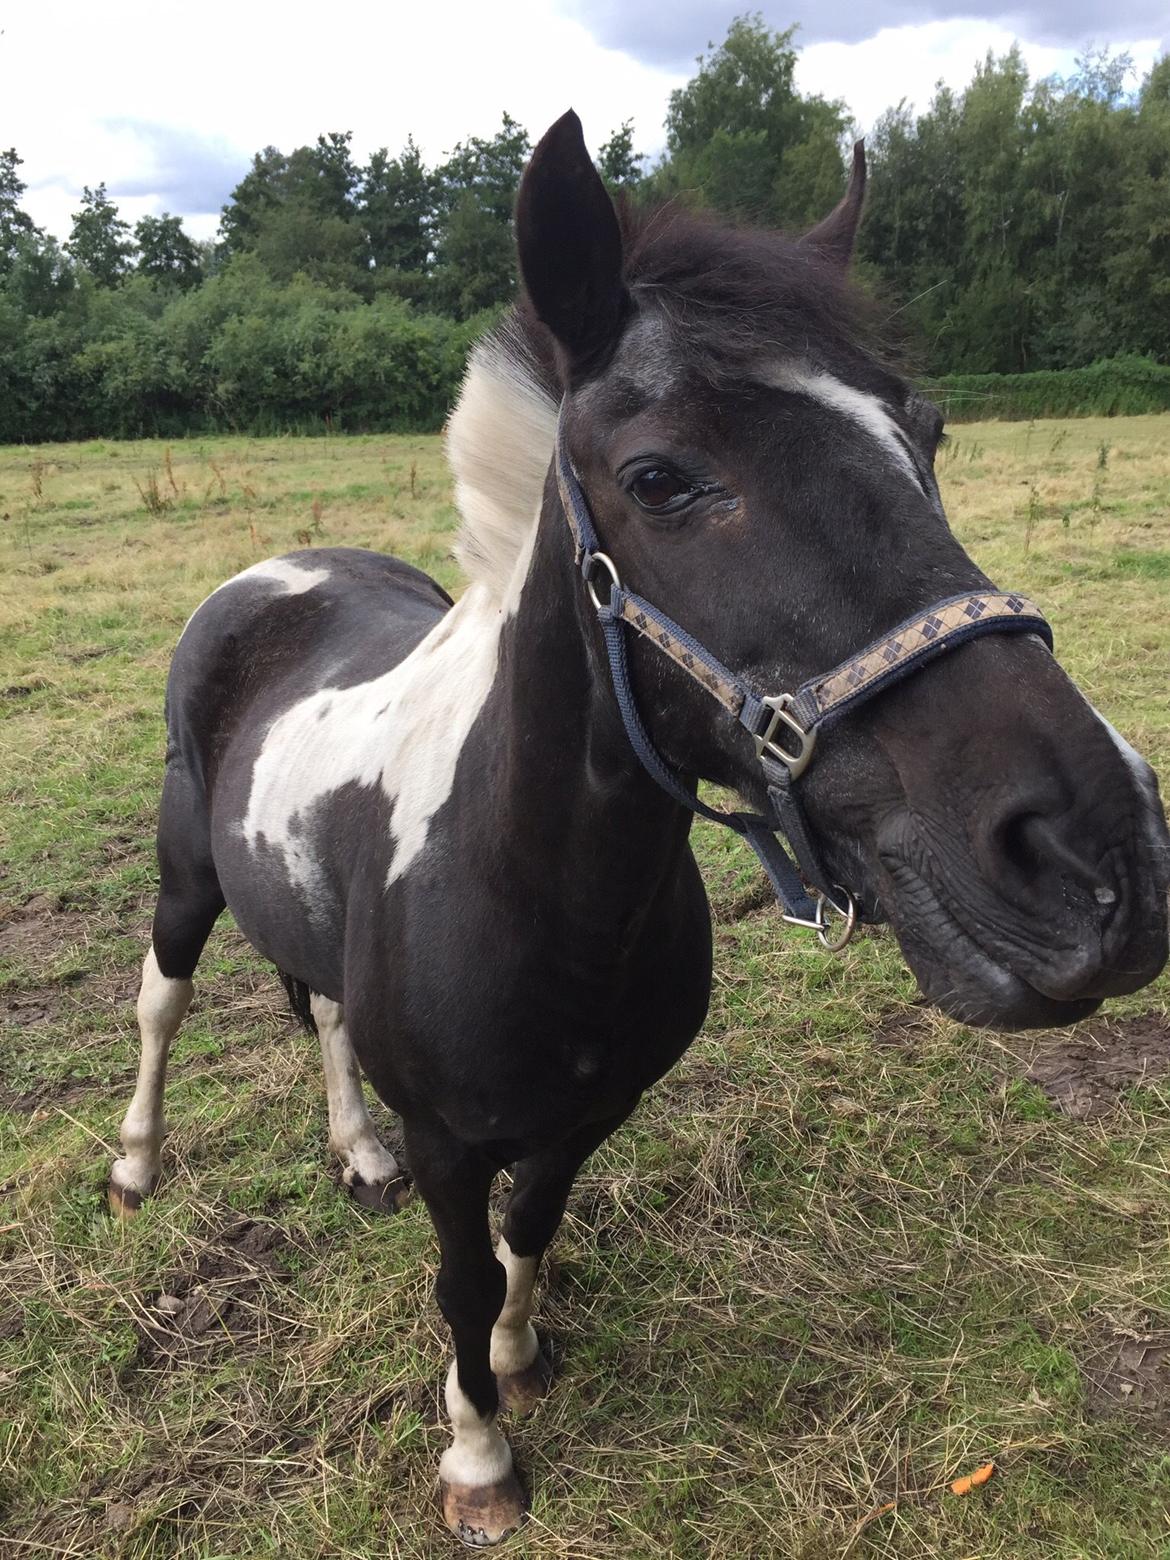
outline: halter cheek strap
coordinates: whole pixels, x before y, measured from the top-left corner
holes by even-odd
[[[849,890],[830,884],[794,785],[812,758],[818,731],[954,646],[991,632],[1026,632],[1038,635],[1051,651],[1052,631],[1037,607],[1022,595],[992,591],[965,593],[947,598],[905,620],[826,673],[810,678],[793,693],[766,696],[732,671],[687,632],[648,601],[623,587],[613,562],[602,550],[587,501],[568,454],[563,428],[558,426],[556,465],[560,497],[575,541],[577,562],[602,627],[618,706],[629,741],[643,766],[660,787],[689,810],[743,834],[764,867],[781,904],[783,920],[816,930],[823,945],[835,950],[848,943],[859,915]],[[713,809],[697,797],[694,785],[673,769],[656,749],[642,721],[629,676],[628,631],[639,634],[686,673],[753,737],[769,798],[770,816]],[[789,851],[776,836],[784,835]]]

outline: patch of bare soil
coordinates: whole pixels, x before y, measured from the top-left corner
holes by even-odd
[[[1086,1407],[1090,1413],[1103,1416],[1125,1413],[1170,1431],[1170,1329],[1150,1326],[1123,1327],[1111,1321],[1102,1324],[1095,1337],[1091,1338],[1080,1363],[1086,1383]]]
[[[37,1113],[45,1111],[51,1106],[66,1106],[84,1100],[96,1090],[125,1090],[127,1099],[136,1075],[136,1068],[126,1068],[120,1072],[97,1076],[43,1079],[27,1090],[16,1092],[0,1086],[0,1109],[9,1110],[16,1114],[37,1118]],[[177,1066],[170,1069],[172,1075],[180,1071]]]
[[[896,1011],[888,1016],[879,1026],[872,1036],[872,1043],[876,1046],[884,1046],[913,1051],[932,1030],[932,1015],[921,1001],[905,1009]]]
[[[1170,1024],[1161,1016],[1149,1015],[1130,1019],[1103,1021],[1076,1030],[1072,1035],[1045,1042],[1031,1056],[1025,1077],[1040,1087],[1054,1106],[1070,1117],[1081,1120],[1102,1116],[1114,1109],[1123,1090],[1170,1074]]]
[[[39,953],[85,940],[87,917],[83,911],[68,908],[59,895],[52,894],[38,894],[20,906],[0,905],[0,955],[22,957],[34,952]]]
[[[281,1253],[291,1245],[288,1235],[277,1226],[245,1219],[228,1227],[205,1247],[191,1270],[172,1273],[165,1278],[159,1292],[146,1297],[138,1329],[140,1339],[137,1364],[170,1368],[186,1363],[225,1343],[233,1345],[266,1329],[265,1292],[271,1280],[288,1277]]]
[[[31,1027],[52,1022],[57,1018],[62,1000],[62,990],[56,986],[39,986],[0,993],[0,1018],[6,1024],[19,1028]]]

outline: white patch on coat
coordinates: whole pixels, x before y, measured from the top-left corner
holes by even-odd
[[[330,1146],[344,1164],[343,1179],[346,1185],[361,1184],[380,1187],[398,1176],[397,1162],[378,1137],[367,1108],[362,1090],[360,1069],[344,1026],[343,1009],[339,1004],[320,994],[311,993],[310,1004],[320,1042],[328,1103]]]
[[[482,1419],[459,1385],[456,1361],[452,1361],[446,1382],[445,1397],[454,1440],[441,1456],[439,1470],[441,1479],[449,1484],[475,1487],[495,1484],[506,1478],[512,1468],[512,1454],[505,1438],[498,1428],[494,1414]]]
[[[530,545],[556,437],[557,406],[540,384],[535,367],[527,364],[519,337],[505,330],[482,339],[472,351],[458,402],[448,424],[445,451],[455,479],[455,500],[463,521],[454,553],[471,581],[482,585],[499,601],[505,596],[521,556]]]
[[[278,557],[254,564],[216,587],[191,615],[184,627],[183,634],[205,604],[221,592],[243,583],[256,583],[279,586],[280,594],[289,595],[303,594],[328,580],[331,576],[328,568],[309,568],[299,561],[285,557]]]
[[[125,1155],[113,1163],[110,1180],[120,1189],[130,1189],[145,1197],[152,1191],[161,1169],[161,1147],[166,1131],[163,1102],[169,1048],[185,1016],[193,994],[192,981],[165,977],[161,972],[152,946],[145,960],[137,1006],[141,1048],[136,1089],[120,1130],[120,1139]]]
[[[323,887],[322,874],[302,827],[316,804],[345,785],[380,786],[392,808],[390,829],[395,847],[386,886],[405,874],[425,846],[431,819],[450,795],[462,747],[496,680],[501,629],[516,611],[530,564],[555,434],[557,409],[523,360],[523,349],[515,340],[498,335],[476,346],[446,438],[463,525],[455,551],[472,580],[462,598],[398,666],[369,682],[345,688],[322,688],[278,717],[266,733],[254,770],[242,834],[253,850],[263,843],[279,851],[290,879],[312,904]]]
[[[280,851],[289,880],[303,892],[310,906],[323,892],[322,872],[303,827],[316,804],[345,785],[380,786],[393,809],[389,826],[395,848],[386,881],[388,887],[404,874],[424,848],[431,819],[451,793],[461,750],[495,680],[501,631],[518,606],[535,538],[535,521],[531,521],[515,559],[512,580],[501,601],[489,582],[475,582],[402,663],[372,681],[345,688],[324,687],[284,712],[268,729],[254,767],[248,805],[241,830],[253,850],[263,844]]]
[[[490,1360],[492,1371],[498,1375],[511,1375],[526,1369],[535,1359],[539,1350],[539,1341],[530,1320],[539,1258],[535,1257],[518,1257],[512,1251],[506,1239],[501,1236],[496,1249],[497,1260],[504,1266],[507,1274],[507,1293],[505,1302],[491,1333]]]
[[[285,557],[277,557],[252,565],[219,587],[216,592],[247,581],[280,585],[282,594],[293,595],[303,594],[330,579],[330,570],[322,567],[310,568],[300,561]]]
[[[803,395],[848,418],[872,437],[917,484],[919,479],[902,434],[880,398],[851,386],[806,362],[789,360],[763,366],[759,381],[772,388]]]

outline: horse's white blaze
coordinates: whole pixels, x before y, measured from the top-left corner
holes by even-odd
[[[538,1262],[537,1257],[518,1257],[512,1251],[506,1239],[501,1237],[496,1249],[496,1256],[507,1271],[507,1293],[504,1305],[492,1330],[490,1361],[492,1370],[498,1375],[514,1374],[527,1368],[535,1359],[539,1350],[538,1338],[530,1321]]]
[[[141,1041],[141,1053],[135,1092],[119,1133],[125,1156],[113,1162],[110,1179],[120,1188],[133,1190],[144,1196],[152,1190],[161,1168],[161,1148],[166,1129],[163,1102],[169,1048],[191,1002],[193,991],[192,981],[165,977],[159,969],[153,946],[145,959],[137,1010]]]
[[[506,1440],[498,1428],[494,1414],[482,1419],[458,1384],[457,1362],[452,1361],[446,1381],[445,1397],[454,1440],[440,1458],[440,1477],[449,1484],[475,1487],[495,1484],[505,1478],[512,1469],[512,1455]]]
[[[378,1137],[365,1103],[358,1064],[344,1026],[342,1006],[314,992],[310,998],[312,1013],[318,1029],[328,1101],[330,1146],[344,1163],[343,1179],[348,1186],[357,1182],[376,1187],[393,1180],[399,1175],[397,1162]]]
[[[845,383],[832,375],[796,359],[765,365],[760,380],[771,387],[806,396],[847,417],[866,432],[892,456],[898,466],[917,483],[918,477],[901,432],[880,399]]]

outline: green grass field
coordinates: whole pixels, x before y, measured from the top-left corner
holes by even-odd
[[[545,1276],[537,1320],[559,1369],[554,1394],[510,1435],[534,1508],[510,1554],[616,1560],[638,1557],[995,1557],[1054,1560],[1170,1555],[1170,1119],[1163,1069],[1170,1065],[1167,979],[1076,1032],[1003,1038],[968,1031],[921,1008],[891,938],[871,934],[835,959],[779,925],[738,842],[697,835],[717,920],[715,999],[706,1029],[685,1060],[583,1172]],[[132,1005],[151,912],[153,819],[163,755],[162,697],[169,653],[188,613],[216,583],[257,558],[318,540],[396,550],[458,586],[448,554],[455,517],[437,439],[379,438],[0,448],[0,787],[0,1018],[0,1548],[16,1556],[438,1556],[454,1552],[435,1504],[446,1333],[430,1298],[437,1252],[423,1207],[373,1220],[342,1194],[326,1146],[324,1091],[313,1043],[288,1018],[274,977],[224,924],[211,941],[173,1063],[164,1183],[148,1211],[124,1227],[105,1213],[104,1183],[137,1057]],[[1064,662],[1114,723],[1170,774],[1170,417],[961,427],[938,462],[955,527],[996,580],[1032,593],[1050,613]],[[948,1484],[991,1458],[995,1478],[963,1499]]]

